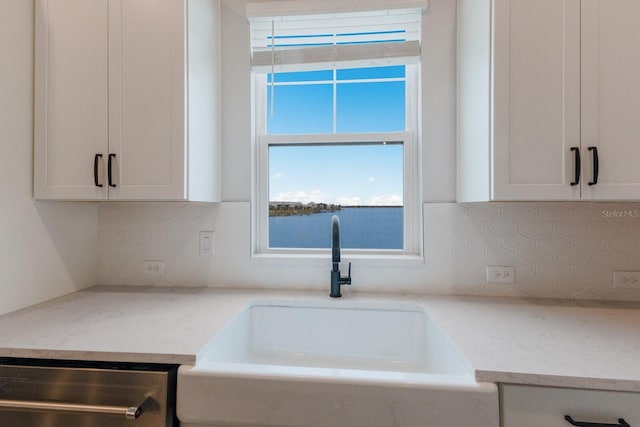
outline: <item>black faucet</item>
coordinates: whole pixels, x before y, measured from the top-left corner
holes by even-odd
[[[331,288],[330,297],[335,298],[341,297],[341,285],[351,285],[351,263],[349,263],[349,271],[347,277],[342,277],[339,269],[340,257],[340,222],[338,216],[334,215],[332,218],[332,259],[331,282]]]

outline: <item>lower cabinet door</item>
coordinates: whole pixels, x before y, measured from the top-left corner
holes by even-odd
[[[568,427],[572,425],[595,427],[604,426],[640,426],[640,393],[622,392],[546,387],[511,385],[500,385],[502,427]]]

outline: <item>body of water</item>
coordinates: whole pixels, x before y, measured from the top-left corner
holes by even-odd
[[[340,238],[341,248],[366,249],[403,249],[403,207],[346,207],[339,211],[333,212],[325,212],[307,215],[269,217],[269,247],[274,248],[331,248],[331,219],[334,214],[340,218],[341,232]]]

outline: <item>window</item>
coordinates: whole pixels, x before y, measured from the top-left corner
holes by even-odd
[[[330,224],[332,214],[341,218],[341,247],[347,250],[380,254],[416,254],[420,252],[421,216],[419,196],[418,98],[420,8],[325,14],[251,18],[254,82],[256,190],[254,200],[254,247],[257,252],[321,252],[331,246]]]
[[[269,248],[328,248],[331,244],[329,229],[331,216],[335,214],[341,218],[341,240],[342,248],[404,250],[403,161],[403,144],[398,142],[383,143],[331,144],[273,145],[269,146]]]

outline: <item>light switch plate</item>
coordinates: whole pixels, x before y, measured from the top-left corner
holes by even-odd
[[[201,231],[199,235],[199,254],[202,256],[212,256],[215,252],[215,233],[212,231]]]

